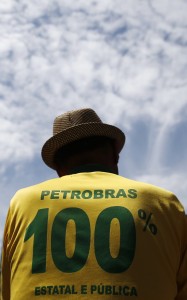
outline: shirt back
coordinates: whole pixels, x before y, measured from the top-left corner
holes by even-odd
[[[178,299],[183,300],[183,291],[178,298],[179,286],[186,282],[186,274],[181,273],[178,281],[178,275],[186,243],[185,238],[186,232],[184,211],[182,205],[172,193],[154,186],[127,179],[110,173],[100,172],[92,172],[90,173],[81,173],[50,180],[18,191],[11,201],[10,207],[5,228],[3,260],[3,300],[42,299],[124,299],[153,300],[169,300]]]

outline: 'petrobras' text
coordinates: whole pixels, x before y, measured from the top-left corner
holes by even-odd
[[[112,189],[108,189],[82,190],[45,190],[41,192],[41,200],[53,200],[74,199],[80,199],[78,200],[85,199],[100,199],[121,198],[129,198],[133,199],[137,198],[137,190],[133,189],[130,189],[126,190],[121,188],[121,189],[116,190]]]

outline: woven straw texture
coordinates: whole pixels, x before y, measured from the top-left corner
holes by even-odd
[[[53,129],[53,135],[44,145],[42,149],[42,157],[44,161],[50,168],[55,169],[54,162],[53,164],[55,152],[60,148],[68,144],[80,139],[92,136],[105,136],[114,139],[116,144],[116,148],[119,153],[123,147],[125,142],[125,136],[123,132],[118,128],[112,125],[104,124],[95,112],[91,109],[83,109],[79,110],[68,112],[59,116],[54,120]]]

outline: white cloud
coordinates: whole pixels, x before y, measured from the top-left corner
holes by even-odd
[[[11,0],[7,0],[5,1],[1,1],[0,4],[0,11],[4,13],[10,12],[13,6],[13,1]]]
[[[66,109],[90,105],[104,112],[112,110],[112,121],[119,123],[120,117],[125,115],[125,126],[130,127],[136,118],[154,119],[159,125],[161,129],[181,121],[182,115],[181,113],[186,105],[185,67],[186,63],[186,55],[185,48],[178,42],[181,36],[182,29],[175,27],[166,21],[156,23],[161,16],[151,10],[148,2],[126,1],[118,0],[115,4],[111,1],[85,3],[78,1],[73,5],[68,1],[54,1],[47,5],[46,1],[36,2],[21,1],[17,3],[13,0],[9,8],[1,6],[0,9],[7,9],[11,22],[3,21],[0,47],[2,76],[0,82],[0,92],[4,100],[1,105],[2,111],[9,107],[9,114],[6,113],[6,120],[2,119],[2,123],[6,131],[11,133],[15,139],[12,148],[16,142],[19,149],[25,140],[26,149],[38,149],[34,145],[41,137],[41,133],[36,130],[38,125],[44,130],[43,135],[47,133],[44,123],[50,121],[60,108]],[[176,6],[167,7],[168,3],[166,0],[163,6],[172,11]],[[26,154],[21,157],[32,157],[31,152],[22,150]],[[26,138],[21,132],[25,132],[25,124],[27,124]],[[161,6],[160,2],[156,5],[158,10]],[[14,119],[14,127],[9,126]],[[11,143],[7,142],[7,146],[11,147]],[[14,118],[10,115],[14,111]],[[178,6],[183,7],[181,2]],[[20,157],[16,154],[15,159]],[[30,120],[32,126],[28,125]],[[166,14],[166,10],[161,13]],[[102,100],[102,105],[98,104]],[[109,114],[106,119],[110,118]]]
[[[154,11],[154,13],[164,20],[164,19],[169,22],[174,26],[178,26],[185,27],[187,24],[186,14],[187,8],[187,2],[184,0],[167,0],[161,1],[163,0],[155,1],[151,1],[152,0],[149,1],[150,5]]]

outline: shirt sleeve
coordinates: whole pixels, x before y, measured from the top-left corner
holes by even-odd
[[[1,284],[2,284],[1,291],[1,299],[4,300],[10,300],[10,264],[8,254],[9,233],[10,215],[10,208],[7,215],[6,223],[5,224],[3,241],[2,256],[2,267]]]
[[[185,217],[184,223],[184,227],[183,244],[181,256],[181,261],[178,273],[177,281],[178,289],[178,293],[176,299],[177,300],[182,300],[187,299],[187,214]]]

